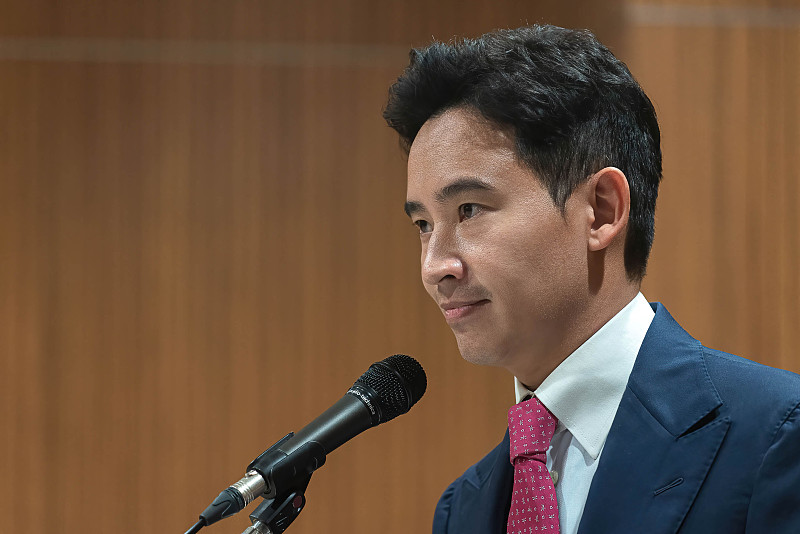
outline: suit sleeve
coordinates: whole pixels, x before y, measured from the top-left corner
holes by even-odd
[[[773,441],[763,458],[757,477],[748,512],[746,532],[750,534],[781,534],[800,533],[800,404],[796,404],[778,428]]]
[[[447,488],[440,498],[436,506],[434,514],[432,530],[433,534],[447,534],[451,508],[451,504],[458,480],[456,480]]]

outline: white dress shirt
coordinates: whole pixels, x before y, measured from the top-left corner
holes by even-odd
[[[559,508],[560,534],[575,534],[578,529],[591,483],[605,442],[625,389],[637,355],[654,313],[642,294],[638,293],[636,297],[567,358],[532,392],[515,378],[516,399],[518,403],[527,396],[533,394],[554,414],[559,421],[547,455],[547,466],[554,480]]]

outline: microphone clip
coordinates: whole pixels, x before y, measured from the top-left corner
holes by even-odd
[[[306,501],[304,494],[312,475],[308,475],[302,484],[298,485],[297,489],[280,498],[266,499],[250,514],[252,525],[245,530],[242,534],[282,534],[304,509]]]
[[[246,468],[248,472],[255,472],[262,476],[265,486],[260,495],[266,499],[276,499],[293,491],[299,487],[304,491],[313,472],[324,464],[326,460],[326,451],[318,442],[314,441],[301,442],[299,446],[295,445],[293,439],[296,434],[290,433],[260,455]]]
[[[289,433],[253,461],[248,467],[249,472],[259,473],[266,484],[262,494],[263,501],[250,515],[252,526],[247,528],[242,534],[282,534],[304,509],[306,503],[305,492],[314,471],[325,463],[325,451],[318,443],[312,442],[306,443],[296,448],[289,446],[290,439],[294,437],[294,433]],[[286,461],[290,456],[292,461]]]

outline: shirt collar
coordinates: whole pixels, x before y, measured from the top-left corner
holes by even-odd
[[[517,402],[521,401],[525,396],[533,394],[553,413],[559,421],[578,441],[583,448],[595,459],[599,456],[616,413],[640,347],[654,316],[654,312],[643,295],[639,292],[636,297],[569,356],[532,392],[515,377],[515,386]]]

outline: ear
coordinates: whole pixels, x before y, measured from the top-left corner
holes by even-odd
[[[598,251],[607,248],[618,235],[623,235],[628,224],[630,208],[630,194],[629,185],[626,177],[620,169],[613,167],[606,167],[591,176],[588,182],[589,203],[593,211],[594,219],[589,230],[589,237],[588,246],[590,251]]]

